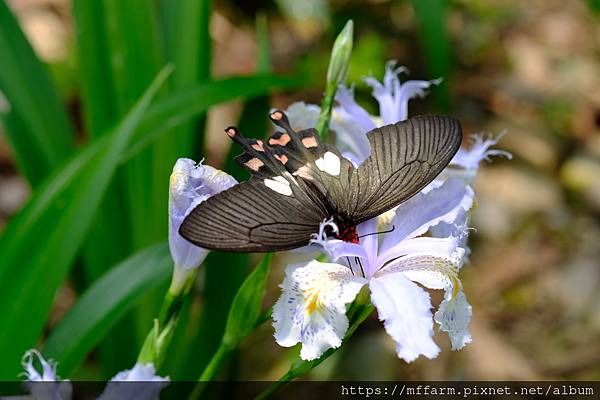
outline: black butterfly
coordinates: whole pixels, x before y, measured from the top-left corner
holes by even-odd
[[[393,208],[418,193],[437,176],[450,161],[459,148],[462,136],[460,123],[456,119],[445,116],[417,116],[404,121],[374,129],[367,134],[371,147],[371,155],[356,169],[333,145],[320,143],[317,131],[311,128],[297,132],[292,129],[285,113],[278,110],[270,114],[271,121],[280,128],[266,141],[244,138],[235,127],[226,128],[226,133],[246,150],[234,160],[252,173],[252,178],[216,195],[197,206],[185,219],[179,230],[184,238],[203,248],[234,252],[267,252],[293,249],[307,245],[324,220],[332,218],[339,228],[339,232],[327,231],[332,236],[350,242],[359,242],[355,226]]]

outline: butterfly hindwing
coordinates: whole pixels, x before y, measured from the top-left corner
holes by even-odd
[[[371,155],[352,174],[348,199],[345,207],[351,210],[352,218],[357,224],[381,214],[407,200],[419,192],[434,179],[448,164],[460,146],[462,138],[462,131],[458,120],[445,116],[416,116],[405,121],[375,129],[367,134],[371,147]]]
[[[179,231],[182,236],[199,246],[216,250],[235,252],[266,252],[292,249],[308,244],[312,234],[318,231],[320,221],[325,217],[325,211],[306,194],[307,189],[302,186],[302,182],[287,181],[288,185],[281,179],[275,179],[254,177],[250,180],[239,184],[206,200],[193,210],[181,226]]]

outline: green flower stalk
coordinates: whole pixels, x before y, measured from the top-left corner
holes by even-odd
[[[326,88],[321,105],[321,110],[316,127],[322,141],[326,140],[329,130],[329,124],[336,92],[339,85],[344,83],[346,78],[349,63],[353,45],[353,21],[349,20],[334,42],[327,74]]]
[[[168,291],[165,295],[158,318],[154,319],[154,325],[146,338],[138,357],[138,361],[145,364],[151,363],[158,369],[169,346],[177,324],[183,303],[191,291],[199,268],[208,254],[208,250],[198,247],[181,237],[178,232],[180,226],[185,218],[196,206],[210,197],[237,184],[236,180],[227,174],[212,167],[195,162],[191,159],[181,158],[174,165],[169,186],[169,241],[170,251],[174,266],[171,284]]]
[[[240,343],[260,325],[268,319],[261,310],[262,303],[265,293],[269,268],[272,257],[272,253],[267,253],[249,276],[245,280],[234,298],[229,312],[225,329],[220,345],[200,377],[188,400],[194,400],[200,398],[208,382],[213,380],[230,354],[238,347]],[[265,313],[270,315],[270,309]]]

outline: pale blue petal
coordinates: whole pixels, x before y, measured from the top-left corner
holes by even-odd
[[[156,369],[152,363],[144,364],[139,362],[134,365],[132,369],[122,371],[118,373],[110,381],[141,381],[145,382],[152,381],[165,382],[169,382],[169,377],[161,377],[156,374]]]
[[[335,143],[337,148],[343,155],[350,153],[350,158],[355,165],[360,165],[365,159],[369,157],[371,149],[366,133],[355,121],[352,116],[340,107],[335,107],[330,126],[331,131],[335,133]]]
[[[365,78],[365,82],[373,88],[373,95],[379,103],[380,109],[380,115],[384,125],[391,124],[407,119],[408,115],[407,109],[409,100],[417,96],[423,97],[426,93],[426,89],[435,84],[439,84],[440,80],[425,81],[417,80],[408,81],[402,84],[398,77],[399,73],[406,71],[404,67],[395,68],[396,62],[391,61],[387,63],[383,84],[371,77]]]
[[[46,361],[39,351],[35,349],[31,349],[26,351],[22,359],[21,363],[25,371],[25,376],[28,381],[60,381],[60,379],[56,373],[56,363],[52,360]],[[42,368],[41,374],[33,364],[37,361]]]
[[[390,262],[395,260],[399,257],[417,255],[429,255],[437,257],[451,257],[457,252],[458,246],[458,239],[453,237],[442,238],[422,237],[407,239],[400,242],[390,248],[386,251],[379,254],[376,265],[380,268]],[[386,268],[392,266],[390,263]]]
[[[447,293],[445,298],[439,307],[434,317],[435,321],[439,324],[441,330],[448,333],[452,346],[453,351],[461,349],[472,340],[469,330],[469,324],[472,317],[472,307],[467,301],[465,294],[460,289],[454,298],[451,293]]]
[[[464,250],[464,253],[458,265],[459,268],[467,262],[470,254],[470,249],[468,245],[468,236],[469,232],[468,221],[468,211],[463,209],[457,214],[455,220],[449,223],[443,221],[429,229],[429,231],[432,237],[441,238],[452,236],[458,239],[458,246]]]
[[[115,375],[107,385],[105,389],[98,399],[99,400],[124,399],[139,400],[158,400],[160,397],[160,391],[170,383],[169,377],[163,377],[156,375],[155,367],[152,363],[144,364],[137,362],[132,369],[122,371]]]
[[[291,104],[285,111],[288,118],[293,129],[298,130],[303,130],[315,127],[320,113],[320,106],[309,104],[299,101]],[[281,128],[275,127],[279,130]]]
[[[394,227],[394,231],[384,235],[383,243],[381,247],[380,253],[386,252],[405,239],[424,234],[431,227],[443,221],[452,223],[461,210],[470,208],[472,204],[473,191],[458,180],[452,179],[443,183],[440,187],[433,189],[426,193],[420,193],[399,206],[396,210],[395,216],[391,223]]]
[[[355,168],[359,168],[357,167],[365,160],[356,155],[356,153],[349,151],[344,151],[341,153],[343,157],[350,161],[354,167]]]
[[[472,135],[472,143],[469,149],[460,148],[450,163],[452,165],[457,165],[470,170],[477,170],[481,161],[485,160],[490,161],[492,156],[502,156],[512,160],[512,154],[506,151],[495,149],[491,149],[492,146],[496,145],[503,135],[501,134],[495,137],[489,136],[484,139],[483,135]]]
[[[327,255],[330,261],[335,262],[344,257],[360,257],[364,259],[368,258],[365,248],[358,244],[351,243],[336,239],[329,239],[321,241],[313,241],[311,242],[320,245],[323,250]]]
[[[178,233],[179,228],[185,218],[196,206],[210,197],[237,184],[236,180],[228,174],[209,166],[195,163],[192,159],[181,158],[176,162],[170,179],[169,196],[169,242],[171,254],[176,267],[187,270],[199,267],[209,251],[196,246],[185,239]]]
[[[343,153],[353,153],[351,158],[356,165],[360,165],[365,159],[369,157],[371,149],[366,133],[375,128],[376,126],[371,116],[360,106],[354,101],[352,91],[341,85],[336,94],[336,99],[340,105],[334,108],[331,121],[331,130],[335,132],[336,142],[336,147]]]
[[[408,362],[412,362],[421,355],[430,358],[435,358],[440,350],[433,340],[433,324],[429,294],[405,277],[400,272],[371,279],[369,285],[371,292],[371,299],[378,311],[379,319],[383,321],[386,331],[396,343],[396,351],[398,356]]]
[[[366,256],[362,264],[364,271],[366,277],[370,277],[377,269],[378,241],[378,223],[377,218],[373,218],[358,225],[357,232],[360,238],[360,245],[365,250]]]
[[[72,385],[70,381],[66,380],[61,380],[56,373],[56,363],[51,360],[46,361],[42,355],[35,349],[26,351],[22,359],[22,365],[25,370],[24,376],[26,381],[25,385],[30,393],[32,398],[37,399],[64,400],[70,400],[72,397]],[[33,364],[37,362],[42,368],[40,373]]]
[[[336,100],[344,111],[349,115],[362,131],[363,135],[376,127],[376,126],[371,117],[366,110],[355,102],[352,91],[352,90],[340,85],[336,94]]]
[[[434,243],[427,248],[428,242],[420,240],[432,238],[416,238],[409,241],[420,241],[424,251],[411,253],[393,260],[387,264],[376,273],[375,276],[382,276],[386,274],[402,272],[412,281],[417,282],[430,289],[444,289],[458,282],[458,263],[465,252],[463,249],[455,246],[456,242],[452,243],[452,238],[445,238],[447,248],[442,249]],[[433,239],[438,241],[441,239]]]
[[[395,99],[395,111],[388,115],[381,114],[384,124],[393,123],[396,121],[402,121],[408,119],[408,103],[412,98],[419,97],[424,97],[427,93],[427,89],[434,85],[440,84],[441,80],[439,79],[427,81],[421,80],[411,80],[404,82],[396,93]]]

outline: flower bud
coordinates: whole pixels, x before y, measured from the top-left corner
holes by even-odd
[[[334,85],[337,89],[337,86],[345,81],[353,45],[353,24],[352,20],[349,20],[334,42],[327,74],[327,85]]]
[[[207,165],[197,164],[192,159],[180,158],[176,163],[170,178],[169,197],[169,243],[172,258],[177,269],[188,271],[198,267],[204,260],[209,251],[196,246],[185,239],[179,234],[178,230],[186,216],[198,205],[210,197],[237,184],[236,180],[224,172]]]

